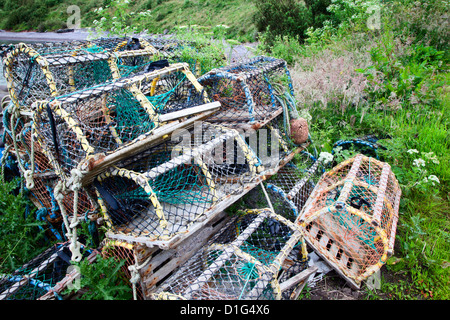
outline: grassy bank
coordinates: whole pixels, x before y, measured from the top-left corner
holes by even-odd
[[[449,34],[448,22],[443,21],[448,11],[444,1],[403,1],[377,3],[379,10],[379,27],[369,30],[367,22],[370,18],[363,1],[336,1],[334,9],[337,15],[350,17],[339,24],[325,24],[323,28],[309,29],[305,44],[299,44],[290,37],[280,37],[270,46],[264,48],[266,53],[285,58],[291,62],[291,72],[300,109],[311,117],[311,133],[321,150],[331,152],[334,143],[341,139],[349,139],[372,134],[384,138],[377,141],[384,149],[378,148],[380,158],[390,164],[401,185],[403,193],[400,208],[400,217],[396,240],[395,255],[389,259],[383,274],[385,278],[379,291],[368,291],[368,298],[417,299],[449,299],[450,259],[450,152],[449,116],[450,111],[448,63],[449,55],[447,39]],[[353,156],[359,150],[336,150],[335,156],[339,161]]]
[[[256,29],[253,23],[253,18],[255,7],[252,1],[238,0],[221,1],[217,0],[129,0],[126,6],[127,13],[136,13],[150,10],[150,16],[144,20],[138,20],[136,14],[131,14],[127,19],[127,25],[138,25],[152,33],[170,32],[175,27],[185,25],[198,25],[212,27],[223,24],[229,26],[227,35],[232,38],[239,38],[244,41],[254,41],[256,34]],[[103,8],[111,5],[112,0],[65,0],[61,1],[51,0],[38,0],[34,1],[22,0],[14,1],[0,0],[0,29],[15,31],[35,30],[42,31],[52,31],[67,27],[67,21],[72,12],[67,14],[67,9],[71,4],[80,7],[81,28],[87,28],[94,27],[93,21],[101,17],[94,9]]]

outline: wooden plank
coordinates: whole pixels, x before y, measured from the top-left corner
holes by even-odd
[[[282,292],[287,290],[293,287],[298,284],[302,281],[306,280],[309,276],[313,274],[318,270],[317,266],[314,265],[299,273],[285,281],[281,283],[280,284],[280,289]]]
[[[385,163],[382,170],[376,199],[373,211],[373,217],[371,223],[376,226],[379,226],[380,224],[381,215],[383,210],[384,204],[385,198],[385,194],[389,176],[391,169],[390,165],[387,163]]]
[[[220,109],[220,103],[218,102],[213,102],[209,103],[193,107],[184,109],[182,110],[160,115],[159,120],[162,122],[166,122],[185,117],[195,114],[207,111],[216,111]]]

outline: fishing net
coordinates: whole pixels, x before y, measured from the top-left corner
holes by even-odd
[[[28,44],[20,43],[11,48],[3,61],[4,65],[4,71],[10,96],[14,104],[23,108],[30,108],[35,101],[42,100],[80,90],[144,71],[146,66],[153,61],[153,56],[158,52],[144,40],[133,39],[127,40],[114,38],[109,40],[105,39],[90,41],[66,42],[54,44]]]
[[[63,279],[70,264],[70,258],[71,254],[67,243],[54,245],[15,271],[11,274],[0,275],[0,300],[36,300],[51,291],[54,286],[62,279]],[[54,299],[60,300],[63,298],[56,293]]]
[[[223,47],[214,42],[210,41],[206,43],[199,43],[198,41],[188,40],[184,40],[174,35],[169,36],[152,36],[144,38],[158,50],[158,55],[162,58],[169,60],[170,63],[184,62],[189,64],[189,67],[198,78],[213,69],[224,66],[226,63]]]
[[[208,121],[217,121],[234,127],[249,124],[257,129],[278,115],[282,113],[287,106],[283,101],[285,101],[285,96],[293,97],[293,91],[290,76],[284,60],[267,57],[260,56],[243,62],[214,69],[197,79],[205,88],[210,98],[215,101],[220,101],[222,110]]]
[[[124,283],[128,283],[132,286],[131,280],[134,275],[130,269],[136,264],[136,258],[137,245],[121,241],[106,239],[105,240],[101,248],[102,256],[106,258],[113,257],[118,263],[122,262],[123,264],[120,270],[122,278],[124,281]],[[135,285],[134,288],[136,296],[136,300],[143,300],[144,297],[142,291],[142,285]]]
[[[265,181],[266,188],[274,208],[275,212],[294,222],[298,217],[307,200],[319,179],[323,171],[323,169],[319,161],[307,151],[303,151],[295,156],[293,160],[278,170],[278,172]]]
[[[305,205],[297,221],[305,229],[305,237],[318,254],[325,258],[334,269],[343,276],[353,286],[358,288],[363,280],[378,270],[385,263],[388,256],[393,252],[401,191],[396,179],[388,164],[360,154],[339,164],[331,170],[323,174]]]
[[[168,242],[177,235],[187,233],[196,222],[202,221],[215,213],[215,206],[234,195],[242,193],[246,187],[257,179],[257,175],[262,169],[258,159],[236,130],[231,130],[203,123],[190,130],[186,130],[168,140],[120,162],[111,170],[100,174],[93,182],[99,196],[98,200],[103,209],[107,223],[113,233],[153,241],[157,244]]]
[[[69,176],[72,169],[77,168],[81,161],[98,154],[110,154],[148,135],[161,124],[160,117],[165,114],[201,105],[208,102],[203,90],[185,64],[175,64],[161,69],[95,87],[56,98],[50,102],[40,102],[36,108],[34,115],[34,125],[38,139],[59,176]]]
[[[215,237],[208,244],[204,246],[176,272],[164,282],[152,296],[154,299],[221,300],[261,299],[266,300],[281,298],[280,285],[277,278],[282,269],[287,269],[296,260],[303,260],[307,258],[306,246],[302,239],[301,233],[295,224],[274,213],[269,209],[261,209],[257,210],[247,210],[241,215],[236,217]]]

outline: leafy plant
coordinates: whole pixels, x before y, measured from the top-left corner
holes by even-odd
[[[112,0],[109,4],[104,7],[100,7],[94,10],[98,17],[93,23],[94,27],[97,32],[107,31],[112,35],[128,35],[137,34],[143,31],[145,26],[143,22],[151,16],[151,11],[149,10],[138,12],[130,12],[128,8],[130,0]]]
[[[79,291],[83,294],[78,298],[81,300],[132,300],[132,290],[129,284],[125,283],[126,279],[121,272],[121,269],[126,261],[124,260],[117,261],[114,257],[104,258],[100,255],[97,255],[95,262],[91,263],[86,259],[74,264],[79,267],[81,276],[80,283],[81,290],[75,286],[72,287],[66,290],[65,294],[75,293]]]
[[[16,194],[12,191],[17,188],[18,178],[8,182],[0,182],[0,249],[0,273],[6,273],[11,272],[22,265],[27,262],[46,249],[43,229],[39,229],[44,224],[36,220],[33,215],[35,208],[23,193]]]

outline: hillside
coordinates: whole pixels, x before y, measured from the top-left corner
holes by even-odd
[[[229,26],[228,35],[232,37],[240,37],[245,36],[249,41],[253,39],[255,32],[255,28],[252,20],[255,10],[253,1],[243,0],[230,0],[226,1],[216,0],[130,0],[127,11],[131,13],[151,10],[151,17],[141,23],[149,33],[161,33],[169,31],[175,26],[190,25],[198,25],[212,27],[218,25],[225,24]],[[108,6],[112,0],[38,0],[34,1],[24,0],[11,1],[7,0],[0,0],[0,29],[15,31],[52,31],[67,27],[66,23],[69,16],[67,9],[69,5],[76,5],[80,7],[81,28],[89,28],[93,26],[93,21],[100,18],[94,9]],[[135,23],[135,15],[131,14],[129,21],[131,25]]]

